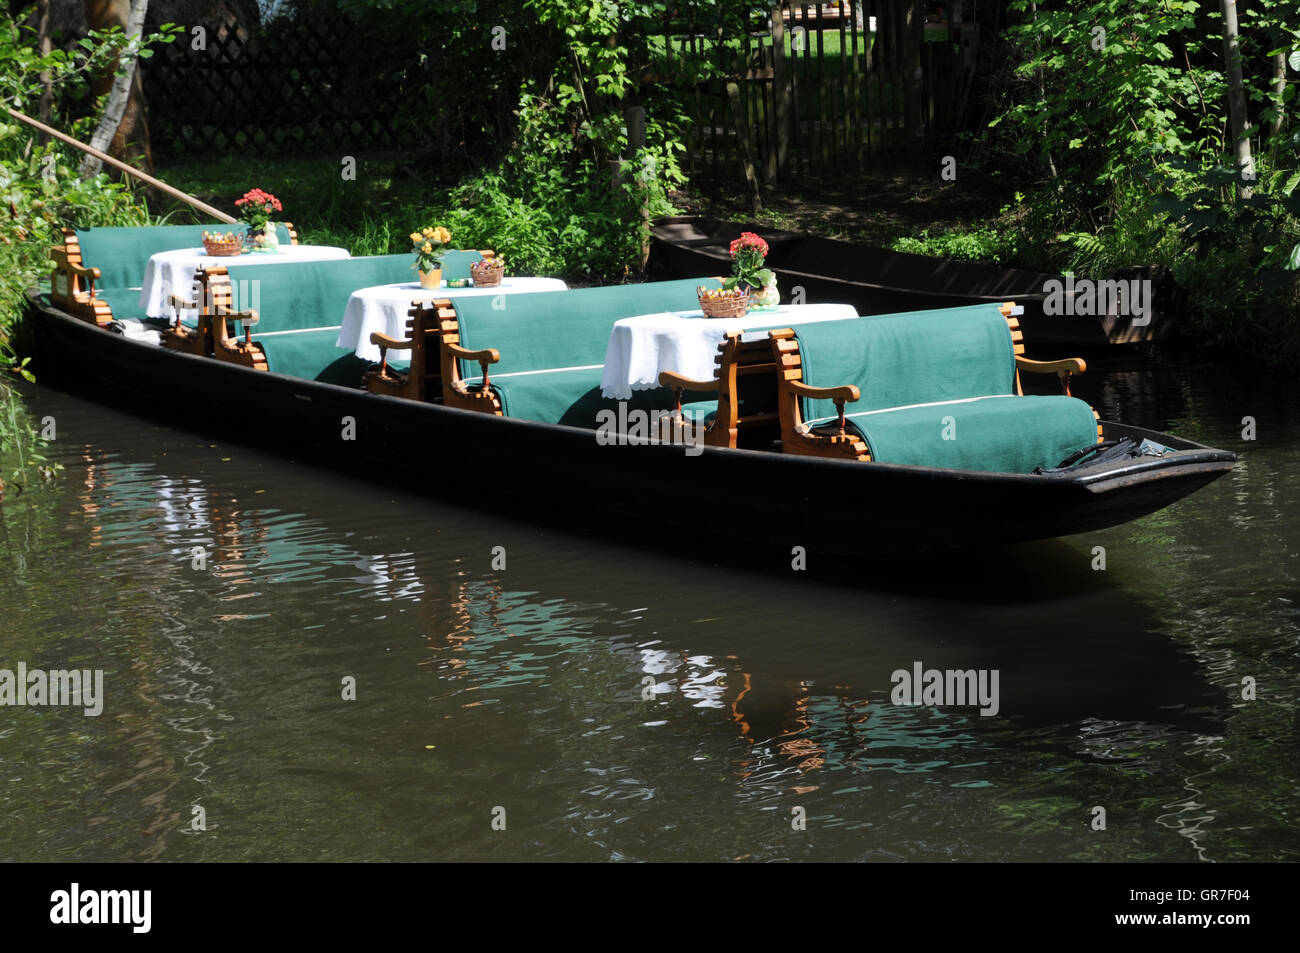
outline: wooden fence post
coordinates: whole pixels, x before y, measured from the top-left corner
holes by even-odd
[[[786,177],[789,173],[789,149],[792,132],[790,125],[790,102],[791,92],[785,48],[784,6],[779,4],[771,7],[773,56],[773,96],[775,119],[773,126],[772,149],[773,156],[769,157],[769,166],[774,165],[775,171],[770,184],[774,184],[776,178]]]

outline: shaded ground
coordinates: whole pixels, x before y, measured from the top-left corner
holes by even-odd
[[[887,246],[898,238],[917,238],[924,232],[968,231],[992,226],[1004,207],[1014,200],[1014,186],[983,175],[950,182],[941,181],[937,166],[932,175],[887,171],[824,179],[803,179],[763,191],[763,211],[752,213],[748,196],[741,187],[722,188],[693,185],[673,196],[674,202],[689,213],[735,220],[752,220],[776,228],[804,231],[827,237]]]

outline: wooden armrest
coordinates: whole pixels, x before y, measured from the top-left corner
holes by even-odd
[[[470,350],[449,342],[446,346],[449,353],[456,357],[468,360],[476,361],[482,364],[497,363],[500,359],[499,351],[494,349]]]
[[[1080,358],[1073,358],[1050,361],[1038,361],[1026,358],[1018,355],[1015,360],[1017,369],[1038,373],[1073,373],[1080,374],[1086,371],[1086,362]]]
[[[1071,396],[1070,379],[1072,374],[1085,372],[1086,365],[1083,359],[1074,358],[1051,361],[1035,361],[1018,355],[1015,360],[1017,371],[1022,370],[1034,373],[1056,373],[1059,378],[1063,395]],[[1019,394],[1018,376],[1017,378],[1017,391]]]
[[[100,279],[101,275],[100,269],[96,267],[87,267],[75,264],[65,258],[57,261],[58,266],[67,270],[80,277],[84,277],[90,280],[96,280]]]
[[[702,381],[690,379],[671,371],[662,371],[659,376],[658,381],[661,386],[667,386],[677,389],[703,391],[718,391],[721,386],[720,380]]]
[[[860,399],[860,390],[854,385],[846,385],[828,388],[810,386],[798,381],[788,381],[787,383],[791,391],[796,395],[812,399],[829,399],[837,403],[854,402]]]
[[[214,316],[222,317],[243,322],[246,327],[255,325],[260,323],[260,316],[256,310],[236,311],[227,308],[221,305],[215,305],[213,311]]]
[[[659,376],[658,380],[661,386],[669,386],[674,390],[676,416],[680,419],[682,415],[682,395],[685,390],[710,391],[721,391],[721,379],[709,381],[701,381],[690,379],[671,371],[662,371]]]
[[[245,345],[251,346],[251,328],[261,322],[257,310],[234,311],[221,305],[215,305],[213,309],[213,316],[242,322],[244,326],[245,337],[244,339]]]
[[[198,302],[187,300],[175,295],[169,295],[167,303],[174,309],[176,318],[174,328],[179,331],[181,320],[181,315],[182,311],[198,310],[199,306]]]
[[[414,348],[414,342],[410,340],[399,340],[378,332],[375,332],[370,335],[370,343],[379,346],[381,350],[388,349],[406,350]]]
[[[845,402],[854,402],[860,399],[860,390],[854,385],[845,385],[827,388],[809,386],[799,381],[786,381],[791,391],[794,395],[815,399],[828,399],[834,402],[837,412],[838,431],[842,437],[845,433]]]

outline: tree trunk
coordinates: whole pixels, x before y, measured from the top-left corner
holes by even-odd
[[[1273,58],[1273,76],[1272,91],[1276,99],[1277,113],[1270,126],[1270,144],[1274,143],[1281,132],[1284,125],[1285,107],[1282,102],[1282,96],[1285,92],[1287,83],[1286,73],[1287,67],[1287,54],[1285,50],[1280,50]]]
[[[37,25],[39,53],[46,57],[51,51],[51,42],[49,32],[50,0],[38,0],[38,21]],[[48,124],[52,116],[52,79],[49,71],[45,70],[39,75],[43,88],[39,104],[38,119]],[[40,139],[43,146],[48,139],[44,134]]]
[[[101,151],[105,151],[114,140],[136,83],[136,68],[138,57],[128,53],[125,62],[119,62],[118,71],[113,80],[104,113],[90,141],[91,146]],[[142,33],[149,0],[132,0],[125,28],[126,36],[138,41]],[[102,164],[98,159],[88,155],[83,161],[80,170],[82,178],[88,178],[98,173]]]
[[[1235,146],[1236,166],[1242,181],[1238,181],[1237,194],[1240,199],[1251,196],[1254,171],[1250,140],[1245,134],[1247,124],[1246,103],[1240,55],[1236,0],[1220,0],[1223,24],[1222,28],[1228,86],[1228,101],[1232,134]]]

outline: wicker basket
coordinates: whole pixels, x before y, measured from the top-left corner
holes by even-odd
[[[748,294],[742,296],[735,297],[713,298],[699,297],[700,308],[707,318],[739,318],[745,315],[752,301],[752,296]]]
[[[504,273],[504,261],[490,258],[472,263],[470,267],[471,277],[476,287],[491,287],[501,285]]]
[[[240,255],[244,249],[242,239],[237,238],[231,241],[217,240],[205,237],[202,241],[206,253],[211,256],[226,257],[231,257]]]

